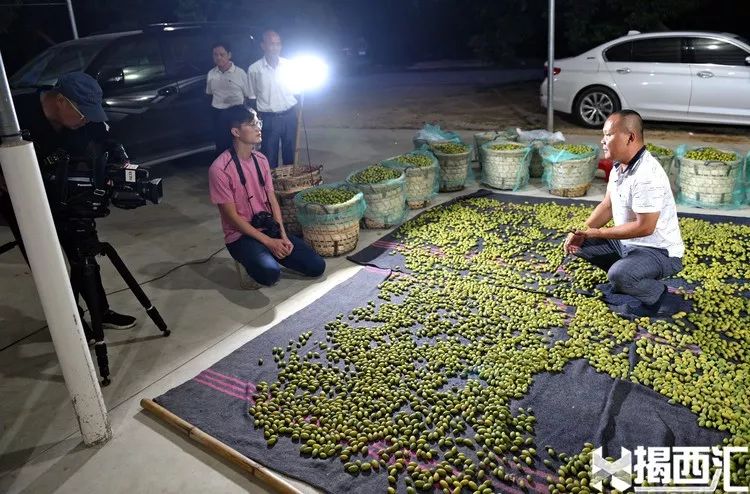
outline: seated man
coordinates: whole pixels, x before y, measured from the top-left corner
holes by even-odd
[[[631,295],[642,303],[630,309],[637,315],[653,316],[675,311],[675,300],[671,299],[665,284],[661,279],[674,275],[682,269],[681,259],[685,250],[678,222],[675,202],[667,175],[659,163],[645,148],[643,137],[643,123],[639,114],[631,109],[614,112],[605,122],[602,141],[605,157],[615,162],[603,201],[598,204],[585,223],[586,229],[570,233],[564,243],[564,250],[588,261],[606,271],[615,292]],[[608,228],[604,227],[613,218],[615,226]]]
[[[261,142],[261,121],[257,119],[254,111],[238,106],[225,110],[225,120],[234,145],[219,155],[210,166],[209,173],[210,198],[213,203],[218,205],[227,247],[233,258],[243,265],[250,277],[261,285],[270,286],[277,282],[280,276],[280,264],[309,277],[321,276],[325,269],[325,261],[299,238],[287,235],[284,229],[280,208],[275,195],[268,161],[264,155],[253,149]]]

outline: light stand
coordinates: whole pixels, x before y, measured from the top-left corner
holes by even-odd
[[[285,81],[287,85],[295,94],[299,95],[298,101],[296,135],[295,138],[295,152],[294,165],[300,165],[301,139],[301,132],[304,132],[306,155],[307,153],[307,164],[311,165],[308,134],[304,118],[304,100],[305,92],[322,86],[326,81],[328,77],[328,66],[320,59],[313,56],[301,56],[290,59],[290,70],[284,73]]]

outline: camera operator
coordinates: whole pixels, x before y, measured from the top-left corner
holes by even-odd
[[[234,145],[217,157],[209,168],[209,184],[211,201],[218,206],[227,247],[232,257],[241,264],[254,280],[264,286],[270,286],[277,282],[280,276],[280,264],[306,276],[315,277],[322,275],[325,269],[325,261],[302,240],[294,236],[287,236],[283,224],[280,208],[275,195],[268,161],[264,155],[253,148],[260,144],[262,122],[256,118],[255,112],[239,105],[226,110],[225,120]]]
[[[108,136],[107,117],[101,105],[102,97],[102,90],[94,78],[82,72],[73,72],[60,76],[55,86],[49,90],[23,95],[15,99],[16,109],[24,139],[32,141],[40,165],[49,156],[61,150],[72,156],[90,156],[93,149],[103,149]],[[113,329],[127,329],[133,327],[136,321],[134,317],[117,313],[109,309],[105,293],[101,283],[101,277],[97,276],[97,289],[102,307],[102,327]],[[0,213],[6,220],[13,233],[24,256],[26,255],[11,202],[6,190],[0,188]],[[54,218],[62,248],[68,257],[71,257],[71,242],[59,218]],[[54,204],[50,204],[54,216]]]

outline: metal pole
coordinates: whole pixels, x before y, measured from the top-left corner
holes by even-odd
[[[548,83],[547,90],[547,131],[554,132],[554,113],[553,98],[554,92],[553,88],[554,84],[554,50],[555,28],[555,0],[549,0],[549,20],[548,43],[548,70],[547,79]]]
[[[301,131],[303,120],[303,115],[302,115],[304,103],[304,93],[300,91],[299,100],[299,106],[297,114],[297,121],[295,141],[295,152],[294,165],[300,165],[300,159],[301,145],[300,141]],[[308,151],[308,162],[309,160],[309,149]]]
[[[0,134],[4,137],[0,149],[0,163],[12,202],[27,252],[32,273],[62,372],[77,417],[83,440],[86,445],[100,444],[110,439],[112,435],[106,408],[72,291],[67,271],[55,229],[33,144],[21,139],[19,126],[2,58],[0,52]]]
[[[72,4],[72,0],[67,0],[67,6],[71,25],[74,39],[79,39],[73,8]]]

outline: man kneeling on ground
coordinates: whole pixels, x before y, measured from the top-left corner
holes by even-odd
[[[647,151],[644,144],[642,119],[636,111],[623,110],[613,113],[605,122],[602,142],[605,157],[615,162],[603,201],[598,204],[585,223],[586,228],[569,234],[564,244],[564,250],[586,260],[607,272],[607,277],[615,292],[631,295],[642,303],[629,308],[635,315],[654,316],[676,312],[677,296],[670,296],[662,279],[672,276],[682,269],[681,259],[685,251],[678,222],[675,203],[668,177],[658,161]],[[604,227],[611,219],[614,223],[614,227]]]
[[[209,170],[209,184],[211,201],[218,206],[227,247],[232,257],[241,264],[256,282],[265,286],[271,286],[279,280],[281,265],[307,276],[314,277],[321,276],[325,269],[325,261],[298,237],[286,235],[279,205],[274,193],[273,184],[268,161],[264,155],[254,149],[261,141],[262,122],[258,120],[254,111],[238,106],[226,110],[224,115],[228,131],[232,135],[233,146],[222,153],[214,160]]]

